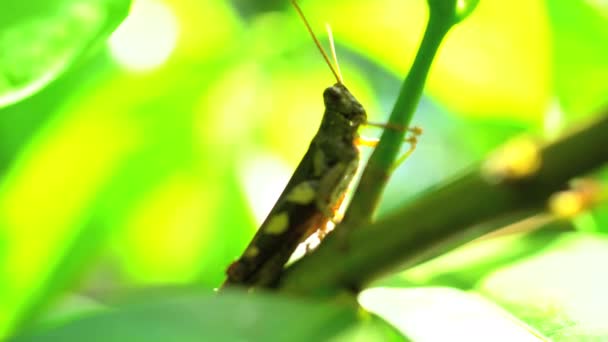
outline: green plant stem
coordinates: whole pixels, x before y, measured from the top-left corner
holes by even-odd
[[[410,71],[404,81],[388,121],[388,125],[394,127],[408,127],[421,97],[426,79],[435,56],[445,36],[455,22],[455,11],[456,1],[448,0],[436,5],[437,1],[429,2],[429,20],[421,44]],[[348,208],[343,221],[343,229],[349,229],[370,221],[389,178],[391,169],[397,158],[406,133],[404,130],[385,129],[377,146],[370,158]]]
[[[288,268],[285,272],[281,281],[282,291],[308,295],[332,294],[345,289],[356,292],[369,282],[398,267],[410,267],[420,262],[461,245],[496,229],[496,226],[482,224],[489,220],[525,212],[538,212],[544,208],[550,195],[566,187],[571,179],[585,174],[608,163],[608,155],[605,148],[608,144],[608,110],[599,120],[552,143],[541,149],[541,166],[534,174],[524,179],[498,182],[489,180],[481,166],[424,195],[392,215],[369,226],[339,234],[330,234],[317,249]]]

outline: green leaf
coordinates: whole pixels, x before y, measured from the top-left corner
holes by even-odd
[[[551,80],[549,30],[543,2],[486,0],[479,2],[472,13],[452,30],[443,44],[433,65],[425,92],[451,111],[464,116],[500,119],[535,125],[541,124],[551,97]],[[359,1],[311,1],[309,7],[313,16],[331,23],[336,41],[373,60],[402,79],[410,67],[417,49],[428,14],[424,1]],[[466,1],[464,13],[475,5],[475,1]]]
[[[82,271],[82,265],[88,263],[97,252],[113,228],[98,217],[92,220],[91,212],[98,204],[98,195],[132,155],[136,143],[135,134],[140,130],[128,117],[107,115],[103,110],[87,109],[80,115],[73,112],[68,112],[45,129],[32,141],[0,183],[0,223],[9,245],[0,261],[0,278],[2,282],[0,301],[3,311],[0,317],[0,336],[22,319],[50,300]]]
[[[175,55],[181,61],[143,77],[108,73],[100,80],[88,80],[83,74],[80,87],[56,93],[58,99],[69,93],[69,100],[60,111],[52,112],[53,120],[39,130],[17,156],[0,183],[0,243],[8,247],[0,251],[0,337],[17,326],[22,328],[34,319],[68,288],[82,283],[77,283],[86,274],[84,287],[96,287],[98,274],[105,284],[193,281],[197,278],[208,286],[217,286],[234,254],[218,241],[238,241],[226,227],[245,229],[251,226],[242,200],[235,199],[235,185],[226,186],[228,179],[236,184],[230,162],[231,154],[225,150],[215,150],[216,156],[207,152],[213,148],[202,131],[207,113],[199,110],[197,105],[208,86],[231,65],[223,53],[232,46],[224,42],[223,37],[234,28],[235,21],[226,20],[219,37],[207,33],[205,41],[222,41],[225,49],[210,52],[194,43],[188,46],[202,51],[201,59]],[[212,16],[228,6],[220,4],[214,8],[197,2],[194,13]],[[30,111],[37,114],[49,108],[38,103]],[[101,252],[108,263],[95,264]],[[198,17],[187,18],[192,22],[209,22]],[[222,215],[220,209],[239,214]],[[193,33],[184,40],[199,37]],[[228,18],[234,18],[231,12],[225,11]],[[223,215],[230,219],[218,221]],[[22,104],[36,103],[33,99]]]
[[[262,293],[249,294],[235,291],[228,291],[218,295],[213,293],[190,293],[186,294],[143,298],[114,310],[91,314],[61,326],[15,338],[12,342],[41,341],[137,341],[182,341],[320,341],[345,334],[372,319],[368,316],[362,318],[356,306],[349,302],[332,302],[284,297]]]
[[[608,54],[608,4],[604,1],[589,1],[565,0],[563,1],[548,1],[549,18],[554,32],[553,41],[553,60],[554,84],[556,94],[569,122],[598,110],[600,106],[605,105],[608,94],[608,62],[606,58]]]
[[[486,309],[491,306],[487,300],[491,300],[500,305],[518,319],[509,319],[532,334],[537,331],[555,341],[596,341],[608,339],[608,327],[605,323],[605,318],[608,314],[608,302],[604,293],[608,283],[608,276],[599,269],[608,262],[608,238],[599,234],[540,232],[528,236],[514,235],[471,244],[380,283],[394,287],[433,286],[414,289],[373,289],[362,294],[361,299],[363,306],[384,318],[414,339],[432,336],[448,331],[465,327],[470,318],[476,326],[489,327],[499,323],[500,310],[494,305],[494,314]],[[445,286],[456,287],[469,290],[467,294]],[[493,315],[498,320],[484,320]],[[442,332],[432,328],[442,326]],[[504,336],[502,332],[492,336]],[[467,333],[475,333],[470,328]]]
[[[571,233],[565,234],[543,253],[515,263],[497,270],[481,281],[477,287],[480,292],[501,304],[515,315],[556,341],[602,341],[608,339],[608,326],[605,321],[608,316],[608,298],[605,294],[608,283],[608,274],[602,270],[608,262],[608,238],[593,234]]]
[[[401,273],[378,282],[377,286],[403,287],[408,286],[445,286],[467,290],[471,289],[482,279],[496,270],[532,256],[541,253],[560,237],[560,233],[553,231],[541,231],[530,234],[514,234],[465,245],[451,252],[441,256]],[[532,226],[537,227],[533,220],[529,222]]]
[[[0,5],[0,77],[0,108],[19,101],[35,93],[57,78],[97,46],[104,42],[106,38],[127,15],[131,0],[70,0],[48,1],[37,0],[33,1],[5,0]]]
[[[450,341],[456,337],[460,341],[540,341],[538,333],[507,313],[503,309],[479,296],[454,289],[439,287],[429,288],[397,289],[377,288],[366,290],[360,296],[360,301],[364,307],[382,317],[395,326],[414,341]]]

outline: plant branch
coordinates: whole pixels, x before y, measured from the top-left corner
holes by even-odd
[[[461,245],[496,229],[494,225],[482,225],[490,219],[519,213],[523,211],[539,211],[544,208],[550,195],[567,187],[568,183],[572,178],[584,175],[608,162],[608,109],[601,118],[591,124],[569,134],[559,140],[540,148],[540,165],[533,173],[517,179],[505,179],[493,182],[482,165],[452,181],[429,192],[390,216],[375,223],[339,234],[330,234],[318,248],[285,270],[280,285],[283,291],[307,295],[329,293],[345,289],[357,291],[369,282],[398,267],[410,267],[420,262]]]
[[[408,127],[421,97],[426,79],[435,56],[441,44],[447,33],[458,20],[456,16],[456,0],[445,0],[437,1],[428,1],[429,7],[429,20],[420,46],[410,71],[404,81],[390,116],[387,126],[398,127]],[[406,130],[385,129],[376,148],[370,158],[344,217],[342,228],[346,230],[370,222],[389,177],[391,169],[397,158],[406,133]]]

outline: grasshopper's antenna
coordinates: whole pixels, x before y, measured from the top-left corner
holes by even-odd
[[[330,25],[326,23],[326,29],[327,31],[330,44],[330,49],[337,71],[337,75],[339,78],[340,83],[343,83],[343,78],[341,72],[339,63],[337,57],[333,35]]]
[[[338,83],[343,84],[342,79],[339,73],[337,73],[329,58],[327,54],[318,40],[302,11],[298,4],[296,0],[292,0],[291,2],[294,7],[303,21],[306,27],[326,62],[329,67],[334,75]]]

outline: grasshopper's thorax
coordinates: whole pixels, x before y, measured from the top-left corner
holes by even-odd
[[[340,136],[349,139],[354,139],[357,135],[357,131],[360,125],[365,122],[367,118],[366,113],[363,107],[348,90],[343,84],[338,83],[325,89],[323,94],[326,111],[321,126],[320,130],[333,136]]]

